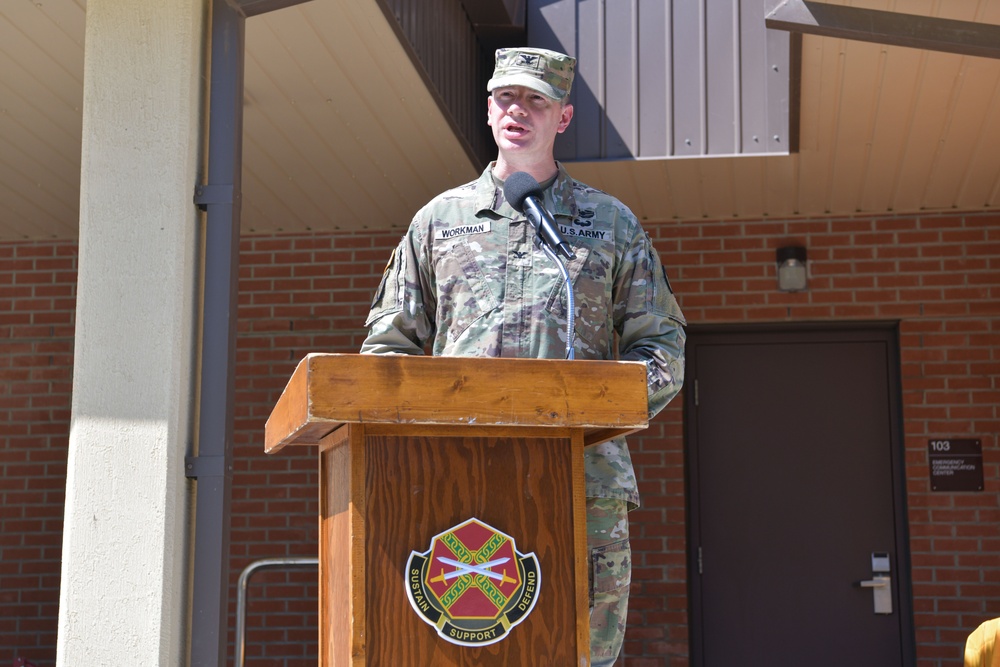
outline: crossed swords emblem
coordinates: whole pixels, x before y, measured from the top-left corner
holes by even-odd
[[[517,581],[507,576],[505,571],[501,573],[493,572],[491,568],[508,562],[511,558],[503,557],[492,560],[487,560],[501,548],[505,541],[501,535],[495,534],[479,549],[474,551],[469,549],[452,533],[441,536],[441,540],[460,560],[452,559],[441,556],[436,556],[436,560],[443,564],[458,568],[450,572],[446,573],[442,570],[440,575],[431,579],[431,583],[436,583],[463,576],[469,576],[474,578],[479,575],[505,583],[513,583]],[[482,559],[488,559],[481,562],[475,562]]]
[[[491,568],[508,562],[511,558],[505,557],[481,563],[467,563],[439,556],[435,559],[444,564],[458,568],[447,573],[443,572],[438,576],[431,579],[432,584],[463,576],[470,576],[481,575],[503,583],[513,583],[517,580],[507,577],[506,570],[502,573],[494,572]]]

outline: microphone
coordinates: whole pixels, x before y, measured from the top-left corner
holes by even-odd
[[[544,208],[542,190],[540,184],[529,174],[525,172],[515,172],[506,179],[503,186],[504,197],[518,213],[524,214],[535,228],[538,235],[549,247],[559,251],[566,258],[572,260],[577,256],[563,238],[551,214]]]

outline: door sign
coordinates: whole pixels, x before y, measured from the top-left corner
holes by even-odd
[[[931,491],[982,491],[984,487],[982,446],[980,439],[931,439],[928,446]]]

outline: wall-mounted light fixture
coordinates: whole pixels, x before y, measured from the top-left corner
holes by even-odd
[[[807,267],[807,252],[805,246],[785,246],[777,249],[776,254],[778,290],[784,292],[796,292],[805,290],[808,284]]]

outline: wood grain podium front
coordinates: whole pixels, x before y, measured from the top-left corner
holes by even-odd
[[[290,444],[317,446],[320,470],[320,663],[323,667],[582,666],[589,665],[588,566],[586,548],[583,447],[647,427],[645,366],[634,362],[315,354],[301,360],[267,422],[264,448],[271,454]]]

